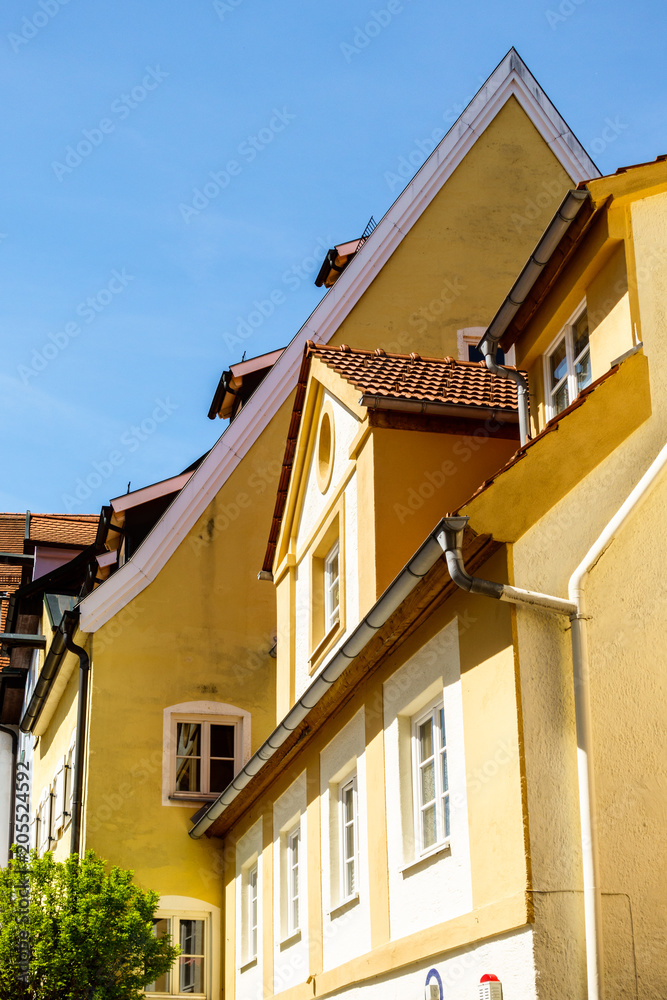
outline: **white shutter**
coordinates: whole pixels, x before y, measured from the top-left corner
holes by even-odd
[[[38,814],[38,852],[41,856],[48,850],[49,844],[50,822],[50,793],[48,789],[41,796]]]
[[[30,826],[30,848],[36,851],[38,843],[38,832],[39,828],[38,811],[33,811]]]
[[[55,776],[53,786],[53,835],[56,840],[63,829],[64,815],[65,787],[65,761],[63,760],[60,764]]]

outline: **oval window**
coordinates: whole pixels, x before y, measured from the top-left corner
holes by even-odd
[[[318,485],[322,494],[328,488],[331,476],[333,463],[333,426],[332,415],[328,407],[323,413],[320,422],[317,450],[317,473]]]

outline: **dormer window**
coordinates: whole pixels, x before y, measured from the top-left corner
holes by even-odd
[[[584,303],[577,311],[560,333],[545,356],[545,398],[547,413],[547,419],[551,419],[571,404],[582,390],[591,383],[591,371],[589,337],[587,310]]]
[[[339,544],[337,540],[325,557],[324,564],[325,610],[325,633],[329,632],[339,620],[340,614],[340,575],[339,552]]]

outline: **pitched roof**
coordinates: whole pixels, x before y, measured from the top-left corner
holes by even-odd
[[[26,520],[26,514],[0,513],[0,552],[9,552],[22,553],[25,534]]]
[[[415,352],[409,355],[389,354],[382,350],[354,350],[347,345],[332,347],[308,341],[305,347],[288,433],[267,548],[261,572],[271,573],[286,503],[312,358],[317,358],[351,384],[362,393],[360,404],[375,409],[388,408],[395,403],[415,404],[414,409],[420,413],[435,406],[445,417],[458,412],[462,416],[477,416],[500,410],[512,419],[517,412],[517,392],[515,383],[490,374],[483,362],[462,362],[451,358],[423,358]]]
[[[213,496],[220,490],[293,390],[303,355],[303,345],[311,337],[325,343],[331,340],[378,273],[505,104],[514,97],[575,183],[601,174],[515,50],[510,50],[398,197],[331,290],[323,298],[265,378],[261,392],[255,393],[216,443],[193,476],[131,558],[103,584],[81,602],[81,628],[93,633],[149,585],[154,579],[206,509]]]
[[[483,362],[462,362],[451,357],[439,358],[422,358],[417,352],[409,355],[387,354],[382,348],[372,351],[352,349],[346,345],[335,347],[307,342],[305,351],[306,357],[316,357],[355,387],[365,396],[381,397],[386,400],[400,400],[456,406],[513,411],[517,409],[517,387],[512,381],[492,375]],[[375,405],[383,405],[380,398]]]

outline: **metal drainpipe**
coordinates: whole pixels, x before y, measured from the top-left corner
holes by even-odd
[[[480,344],[479,348],[484,356],[487,369],[494,374],[499,377],[511,380],[517,385],[520,438],[520,443],[522,447],[530,439],[529,424],[529,398],[527,381],[521,373],[515,370],[499,366],[496,361],[498,342],[485,337]]]
[[[74,643],[71,633],[65,632],[65,644],[67,649],[79,657],[79,679],[77,713],[76,746],[75,763],[73,781],[73,793],[70,850],[70,854],[78,854],[81,839],[82,798],[85,739],[89,670],[89,658],[85,649]]]

